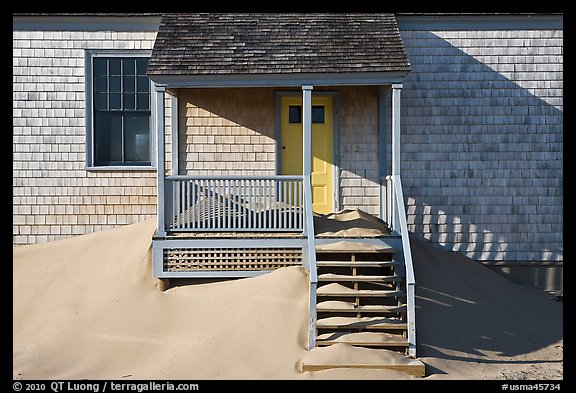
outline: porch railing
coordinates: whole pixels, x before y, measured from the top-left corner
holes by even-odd
[[[165,183],[165,214],[166,230],[176,232],[196,232],[200,231],[227,232],[245,231],[272,232],[302,232],[304,228],[303,203],[303,183],[302,176],[181,176],[166,176]]]
[[[390,224],[391,228],[401,235],[404,260],[407,306],[408,341],[409,345],[408,350],[408,354],[413,357],[416,357],[415,309],[415,277],[408,231],[401,179],[399,175],[390,175],[386,177],[386,210],[385,219]]]

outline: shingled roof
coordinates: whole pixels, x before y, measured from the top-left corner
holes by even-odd
[[[410,67],[394,15],[390,14],[163,14],[148,68],[148,75],[177,75],[293,74],[306,73],[348,73],[383,72],[408,73]]]

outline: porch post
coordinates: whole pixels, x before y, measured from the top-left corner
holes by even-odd
[[[312,113],[312,92],[313,86],[309,85],[302,85],[303,98],[302,113],[303,135],[303,177],[308,179],[310,181],[312,166],[312,121],[311,117]],[[304,229],[304,235],[307,235],[307,227],[305,224]],[[311,197],[311,195],[307,196],[305,193],[304,198]],[[304,192],[308,191],[308,189],[304,188]]]
[[[392,162],[391,175],[400,175],[400,106],[400,100],[401,90],[403,86],[402,84],[393,84],[392,87]]]
[[[400,176],[400,148],[401,144],[400,137],[400,118],[401,114],[400,107],[400,100],[401,90],[403,86],[402,84],[392,84],[392,116],[391,120],[392,124],[392,154],[391,173],[393,180],[396,175]],[[399,214],[397,205],[393,203],[390,204],[392,210],[389,214],[392,228],[398,230],[399,221],[398,214]],[[389,183],[392,187],[392,193],[388,194],[394,198],[395,193],[394,189],[397,185],[394,180]]]
[[[312,154],[312,121],[311,117],[312,113],[312,102],[311,95],[313,87],[314,86],[306,85],[302,86],[303,94],[303,107],[302,111],[303,131],[303,176],[311,176]]]
[[[165,132],[164,128],[165,118],[165,105],[164,101],[165,91],[165,87],[154,84],[154,89],[156,96],[156,116],[155,121],[157,148],[156,147],[157,157],[157,229],[156,234],[159,236],[165,236],[165,203],[164,199],[165,191]]]
[[[386,190],[387,185],[386,176],[389,175],[388,154],[387,152],[389,131],[386,124],[387,120],[390,115],[390,109],[389,105],[391,92],[390,86],[379,86],[379,98],[378,102],[379,108],[379,118],[378,122],[379,130],[379,179],[380,185],[379,208],[379,218],[387,222],[387,204],[388,202],[386,198],[387,195]]]
[[[178,137],[178,105],[179,101],[176,93],[172,93],[174,94],[170,94],[171,104],[171,112],[170,116],[171,124],[171,172],[172,175],[179,175],[179,153],[178,148],[179,144]]]

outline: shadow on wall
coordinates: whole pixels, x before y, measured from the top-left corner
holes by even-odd
[[[502,39],[475,41],[471,38],[457,40],[458,48],[440,36],[427,31],[402,31],[412,70],[405,81],[402,96],[402,177],[406,195],[409,230],[449,250],[460,252],[473,259],[485,261],[561,261],[563,257],[562,234],[562,73],[561,47],[534,46],[537,40],[519,40],[531,46],[505,46]],[[559,52],[550,56],[560,59],[553,68],[546,51]]]

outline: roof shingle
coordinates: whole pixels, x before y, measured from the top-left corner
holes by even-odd
[[[215,75],[369,72],[408,72],[410,67],[394,15],[390,14],[163,14],[148,68],[148,75]]]

